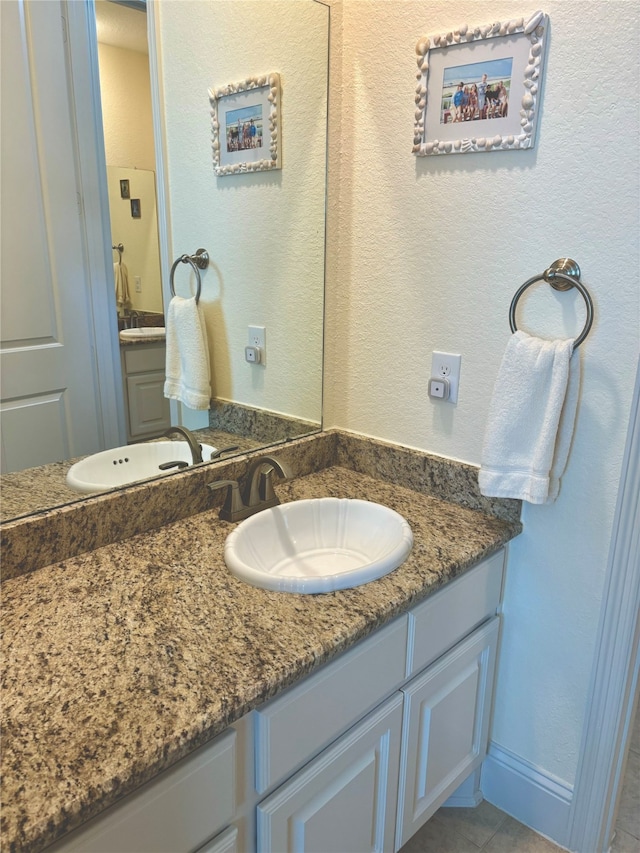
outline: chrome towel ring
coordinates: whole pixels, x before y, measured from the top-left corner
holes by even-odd
[[[196,275],[197,285],[195,300],[197,305],[199,301],[201,293],[201,279],[199,269],[204,269],[208,266],[209,260],[208,252],[205,249],[199,248],[194,255],[183,254],[173,263],[170,273],[170,289],[172,296],[176,296],[174,281],[174,277],[175,271],[179,263],[189,263]]]
[[[518,300],[525,290],[534,283],[543,280],[550,284],[554,289],[563,291],[576,287],[581,294],[586,304],[587,316],[585,325],[580,335],[576,338],[573,346],[574,350],[585,340],[592,326],[594,312],[592,299],[587,289],[580,281],[580,269],[578,264],[570,258],[557,259],[544,273],[528,279],[516,292],[511,303],[509,311],[509,320],[511,331],[516,333],[517,329],[515,318],[515,313]]]

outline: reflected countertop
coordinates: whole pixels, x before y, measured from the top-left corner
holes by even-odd
[[[124,339],[119,336],[119,344],[121,349],[127,348],[133,346],[137,347],[151,344],[166,343],[166,335],[148,335],[144,337]]]
[[[70,467],[82,457],[78,457],[67,461],[58,462],[0,475],[0,486],[2,499],[0,503],[0,522],[43,511],[88,497],[89,495],[78,493],[66,485],[66,475]],[[217,448],[237,445],[240,453],[246,453],[262,445],[263,442],[244,436],[240,436],[220,430],[206,428],[194,432],[200,442],[210,444]]]

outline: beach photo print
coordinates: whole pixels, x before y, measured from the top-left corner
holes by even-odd
[[[535,143],[544,61],[545,41],[548,19],[542,12],[537,12],[527,20],[522,18],[471,29],[467,24],[444,34],[438,34],[420,39],[416,47],[418,69],[416,77],[413,153],[419,156],[531,148]]]
[[[276,72],[259,77],[252,77],[240,82],[209,90],[209,98],[211,107],[213,163],[216,175],[222,176],[277,169],[281,168],[280,76]]]

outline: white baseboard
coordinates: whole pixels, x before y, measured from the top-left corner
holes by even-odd
[[[481,774],[481,767],[477,767],[470,775],[451,795],[443,804],[443,807],[460,808],[475,808],[482,802],[483,798],[480,786]]]
[[[485,799],[520,822],[546,837],[561,847],[566,847],[568,842],[570,810],[573,794],[573,787],[538,768],[495,743],[491,743],[487,756],[482,766],[481,789]]]

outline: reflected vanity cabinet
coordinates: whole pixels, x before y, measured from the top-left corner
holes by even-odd
[[[317,671],[238,721],[232,727],[50,850],[89,853],[122,851],[196,851],[200,853],[295,853],[339,851],[398,851],[467,778],[480,766],[487,748],[499,625],[504,559],[503,550],[485,560],[405,614],[381,628]]]
[[[166,346],[164,341],[157,341],[122,345],[121,351],[122,376],[125,404],[127,431],[127,440],[130,442],[159,436],[170,427],[170,408],[168,399],[164,397],[165,367]]]

